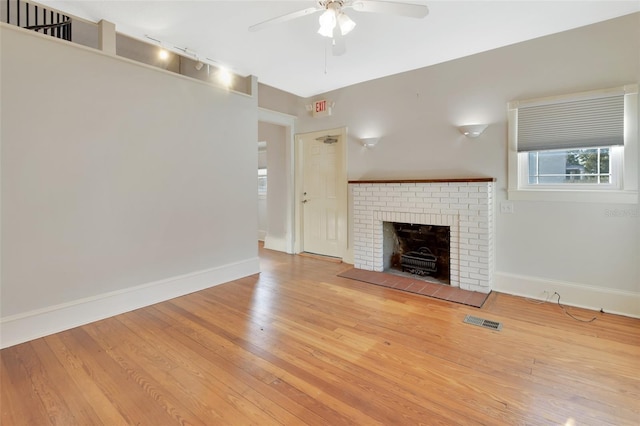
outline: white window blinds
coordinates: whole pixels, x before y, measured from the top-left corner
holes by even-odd
[[[566,149],[624,145],[624,94],[616,94],[611,96],[573,100],[519,107],[517,115],[517,148],[519,152],[555,149]]]

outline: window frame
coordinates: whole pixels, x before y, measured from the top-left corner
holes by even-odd
[[[632,84],[621,87],[557,96],[510,102],[508,106],[508,181],[507,196],[508,200],[554,201],[594,202],[634,204],[638,202],[638,84]],[[536,104],[547,104],[606,95],[615,93],[624,93],[624,146],[612,151],[619,151],[618,157],[612,159],[612,166],[618,169],[617,181],[612,185],[569,184],[540,185],[528,183],[528,177],[522,163],[526,162],[527,152],[519,153],[517,149],[517,138],[518,108]],[[619,164],[613,164],[616,160]]]
[[[624,149],[620,146],[610,146],[608,147],[586,148],[587,149],[599,149],[608,148],[610,157],[610,182],[597,184],[591,183],[571,183],[533,184],[529,183],[529,167],[528,154],[535,152],[547,152],[556,150],[534,151],[522,152],[518,152],[519,188],[526,190],[578,190],[582,191],[621,190],[622,188],[623,161]],[[572,151],[574,149],[558,150],[560,152]]]

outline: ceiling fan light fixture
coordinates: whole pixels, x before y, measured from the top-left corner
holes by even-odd
[[[319,20],[320,27],[318,31],[319,34],[326,37],[333,37],[333,31],[336,26],[337,22],[336,13],[333,8],[329,8],[324,12],[320,15]]]
[[[346,35],[350,32],[355,28],[356,24],[350,17],[342,12],[340,12],[337,17],[337,22],[339,26],[342,35]]]

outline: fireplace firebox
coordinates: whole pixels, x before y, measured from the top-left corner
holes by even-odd
[[[400,272],[430,281],[446,284],[450,284],[450,227],[444,226],[388,222],[383,223],[385,268],[388,272]]]

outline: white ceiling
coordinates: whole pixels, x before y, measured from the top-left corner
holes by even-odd
[[[104,19],[115,23],[117,31],[142,40],[147,35],[162,41],[166,48],[187,48],[203,59],[207,57],[241,75],[256,75],[260,82],[303,97],[308,97],[361,82],[431,65],[499,47],[640,11],[640,0],[609,0],[527,1],[519,0],[497,1],[482,0],[460,1],[456,0],[434,1],[406,0],[428,5],[430,13],[424,20],[346,10],[347,14],[358,24],[346,37],[347,51],[344,56],[332,57],[328,40],[316,33],[318,13],[255,32],[248,32],[249,26],[268,19],[316,5],[316,1],[235,1],[145,0],[137,1],[115,0],[40,0],[39,2],[94,22]]]

